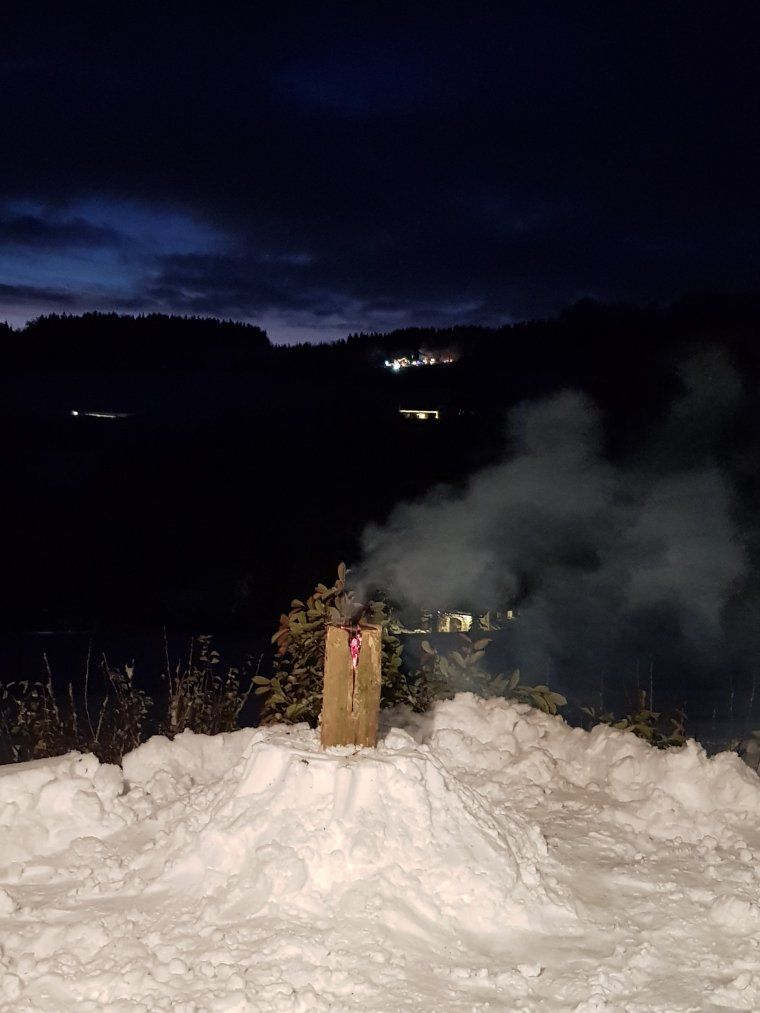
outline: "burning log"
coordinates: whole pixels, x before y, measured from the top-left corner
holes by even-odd
[[[323,748],[339,745],[376,746],[377,740],[381,678],[381,627],[361,622],[355,625],[327,625],[325,653],[323,705],[321,720],[321,741]]]

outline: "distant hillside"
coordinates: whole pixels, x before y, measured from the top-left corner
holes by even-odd
[[[751,367],[756,362],[752,350],[760,325],[760,296],[699,296],[688,297],[664,309],[608,305],[591,300],[578,301],[555,318],[489,327],[477,325],[442,328],[403,328],[384,333],[360,332],[331,343],[273,346],[261,327],[234,321],[160,314],[130,315],[113,313],[55,314],[38,317],[19,331],[0,323],[1,355],[6,368],[183,369],[209,366],[222,368],[279,363],[288,370],[330,369],[338,366],[381,367],[386,359],[430,350],[453,350],[461,361],[487,366],[489,375],[495,365],[543,375],[562,376],[567,383],[583,382],[591,372],[617,372],[622,360],[630,365],[644,357],[660,361],[683,346],[718,341]]]
[[[155,628],[164,623],[202,630],[269,628],[286,603],[332,573],[337,561],[358,559],[360,534],[368,522],[382,523],[399,500],[413,499],[444,482],[461,487],[472,473],[501,459],[508,450],[506,417],[515,404],[571,387],[587,392],[603,410],[605,455],[617,462],[653,457],[652,440],[670,405],[685,388],[679,365],[699,346],[719,345],[738,367],[744,388],[739,409],[711,437],[710,451],[733,478],[745,528],[756,531],[760,419],[757,342],[760,331],[760,299],[701,298],[658,311],[581,303],[554,319],[492,328],[406,329],[383,334],[359,334],[325,345],[273,346],[259,327],[209,319],[105,314],[42,317],[21,330],[0,327],[0,426],[10,513],[0,628]],[[392,356],[454,348],[457,362],[392,371],[383,364]],[[693,440],[678,453],[686,461],[700,456],[700,428],[695,422]],[[435,422],[403,417],[399,409],[440,411]],[[87,417],[85,413],[104,409],[129,416],[115,420]]]
[[[32,320],[20,331],[5,330],[2,354],[6,367],[41,369],[182,369],[212,366],[238,367],[254,364],[269,351],[270,344],[265,332],[257,326],[210,318],[186,317],[152,314],[135,316],[112,313],[88,313],[78,316],[53,314]]]

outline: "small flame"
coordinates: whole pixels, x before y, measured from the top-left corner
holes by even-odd
[[[356,673],[359,658],[359,654],[361,649],[362,635],[360,630],[356,629],[353,633],[353,635],[349,634],[349,647],[351,656],[353,672]]]

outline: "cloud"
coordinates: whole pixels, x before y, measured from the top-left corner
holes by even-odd
[[[109,200],[99,197],[47,204],[30,200],[10,200],[0,211],[0,274],[5,281],[0,294],[0,304],[15,323],[54,308],[73,310],[167,308],[151,291],[151,280],[160,274],[163,265],[175,257],[218,256],[231,244],[227,236],[172,207],[154,206],[127,200]]]
[[[174,266],[159,259],[180,255],[208,256],[209,276],[200,280],[210,312],[225,306],[304,324],[312,305],[317,330],[327,316],[343,332],[401,314],[408,323],[427,323],[437,305],[472,306],[472,323],[490,323],[551,313],[583,295],[638,301],[667,300],[695,288],[738,290],[755,286],[760,259],[760,216],[754,196],[760,151],[753,128],[758,95],[750,33],[735,14],[714,25],[706,10],[653,8],[646,16],[582,3],[571,14],[540,4],[451,14],[301,11],[296,20],[284,10],[237,12],[235,19],[176,19],[154,10],[148,32],[138,17],[116,34],[98,18],[54,15],[32,25],[22,11],[4,27],[14,58],[0,65],[0,89],[15,98],[0,109],[0,132],[14,141],[3,167],[3,195],[31,207],[6,225],[26,270],[31,252],[55,254],[61,286],[89,290],[75,262],[83,253],[121,249],[122,296],[151,306],[151,285],[170,300]],[[215,271],[215,256],[232,256],[245,274],[226,295]],[[293,267],[304,268],[297,285],[289,275]],[[62,253],[73,260],[68,276]]]
[[[81,308],[76,294],[57,288],[48,288],[40,286],[17,284],[7,284],[0,282],[0,321],[8,323],[12,326],[21,327],[29,320],[46,312],[58,312],[62,311],[75,312]]]
[[[16,247],[39,250],[57,250],[61,248],[70,249],[120,245],[121,237],[116,229],[96,225],[80,217],[61,222],[52,222],[34,214],[6,214],[0,213],[0,247]]]
[[[12,306],[16,304],[31,305],[57,305],[72,306],[76,305],[76,297],[71,293],[58,289],[47,289],[30,285],[9,285],[0,283],[0,306],[5,305]]]

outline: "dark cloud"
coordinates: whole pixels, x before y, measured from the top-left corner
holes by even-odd
[[[0,246],[17,246],[42,250],[56,250],[62,248],[75,248],[117,245],[121,238],[115,229],[95,225],[82,218],[76,218],[72,221],[53,223],[33,214],[0,214]]]
[[[0,283],[0,305],[7,303],[33,306],[37,305],[48,308],[60,306],[66,308],[76,307],[77,303],[76,297],[71,293],[58,289],[48,289],[37,286],[9,285]]]
[[[13,20],[3,35],[8,58],[0,63],[0,88],[15,99],[0,109],[0,129],[14,144],[1,169],[0,198],[63,207],[89,201],[138,202],[158,215],[175,213],[209,233],[207,246],[170,250],[146,243],[127,259],[123,284],[112,299],[172,301],[222,315],[274,314],[278,320],[332,321],[336,328],[387,321],[424,322],[443,305],[480,323],[548,312],[583,294],[637,300],[668,299],[689,288],[751,288],[760,265],[760,214],[754,192],[760,165],[758,85],[750,8],[739,4],[717,9],[684,2],[622,6],[586,2],[565,8],[539,3],[441,10],[292,6],[262,15],[255,6],[228,7],[202,17],[163,9],[116,19],[110,11],[79,19],[69,10]],[[80,215],[77,223],[12,219],[2,240],[42,257],[49,250],[119,242],[100,231],[121,226]],[[196,257],[192,264],[166,260],[176,254]]]

